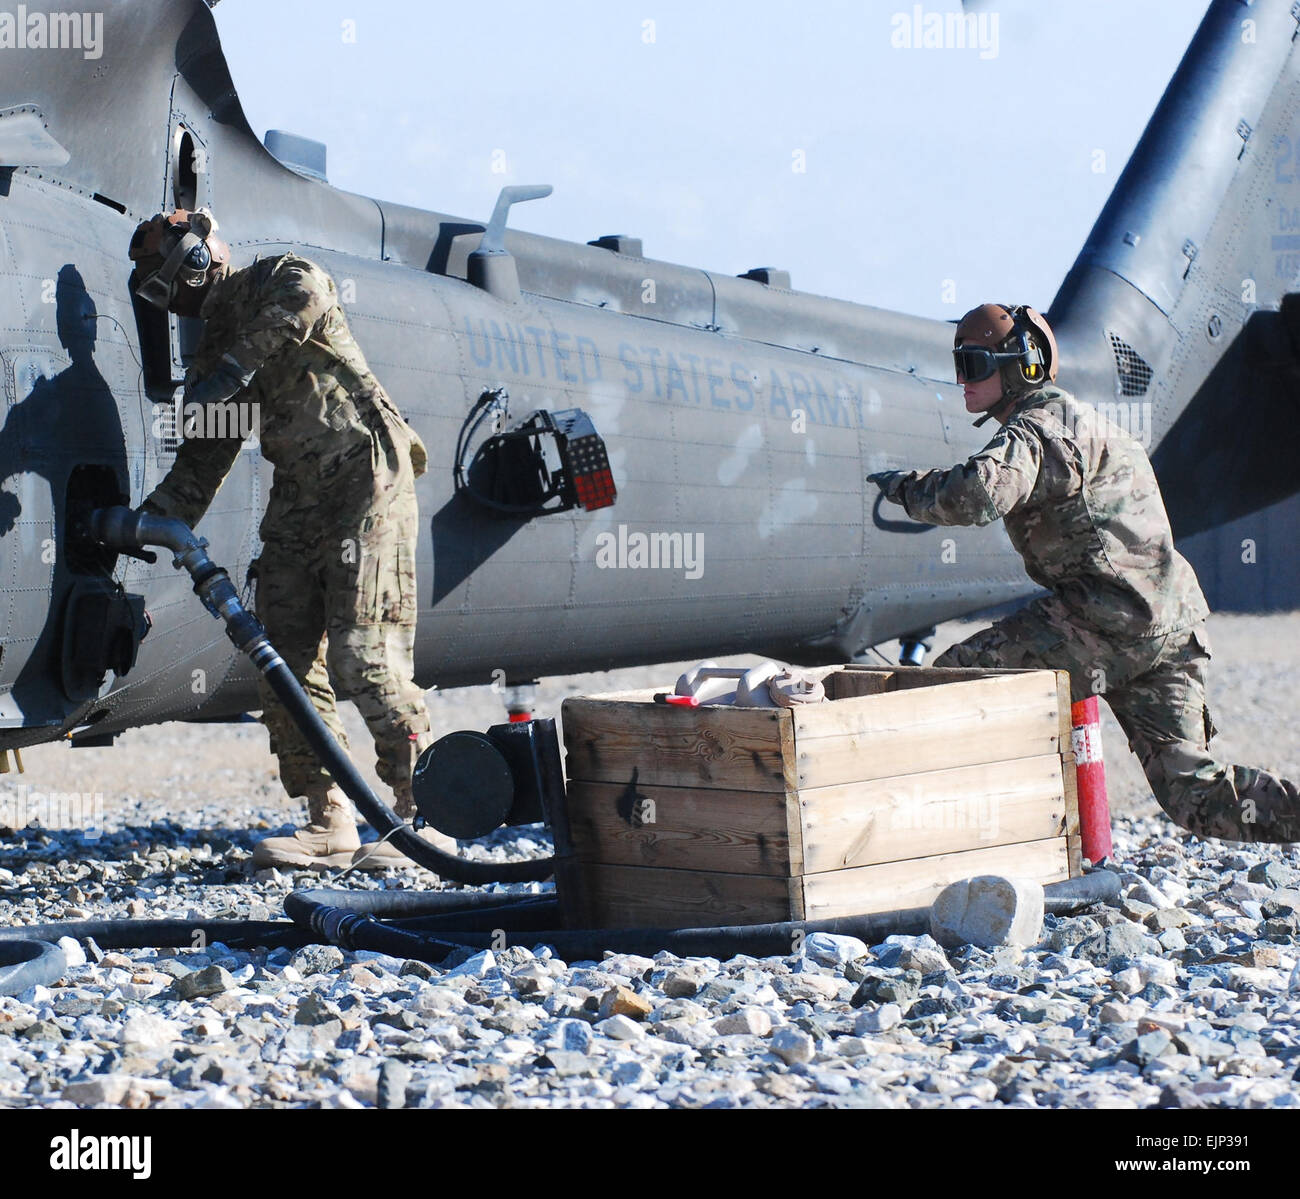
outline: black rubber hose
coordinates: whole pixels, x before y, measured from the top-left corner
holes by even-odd
[[[55,944],[41,940],[27,941],[0,942],[0,996],[15,996],[35,985],[51,986],[66,973],[67,965],[63,951]]]
[[[929,931],[930,908],[924,907],[826,920],[674,930],[654,929],[511,929],[504,907],[495,914],[499,924],[490,929],[440,927],[431,933],[384,923],[374,917],[385,912],[380,894],[322,890],[296,893],[285,912],[310,927],[316,934],[343,948],[369,950],[436,963],[458,948],[476,950],[500,946],[499,932],[527,932],[524,943],[550,945],[563,960],[599,960],[605,951],[651,955],[665,949],[681,957],[730,957],[742,952],[756,957],[789,955],[801,937],[818,931],[852,936],[873,945],[894,934],[917,934]],[[1045,887],[1045,910],[1061,916],[1119,896],[1119,877],[1103,870]],[[360,904],[350,902],[358,893],[369,897]]]
[[[556,904],[554,894],[530,895],[452,891],[430,892],[378,890],[347,890],[313,888],[296,890],[284,897],[284,912],[292,921],[308,922],[312,909],[324,906],[340,907],[357,914],[377,914],[403,922],[427,919],[464,917],[468,913],[504,912],[532,903]]]
[[[276,655],[275,660],[262,669],[264,676],[327,771],[349,797],[372,828],[409,858],[444,878],[471,885],[499,882],[537,881],[550,877],[554,869],[554,858],[508,863],[478,862],[443,852],[422,838],[375,795],[333,736],[285,663]]]
[[[135,919],[108,919],[22,925],[0,928],[0,947],[8,943],[56,942],[64,936],[80,941],[92,939],[103,949],[166,947],[189,948],[220,942],[233,949],[290,948],[316,943],[302,922],[186,919],[139,920]],[[295,896],[332,895],[348,896],[359,911],[366,909],[366,898],[373,896],[385,910],[424,918],[467,919],[474,913],[516,907],[521,899],[547,899],[552,897],[451,891],[426,892],[306,891],[292,893],[286,900],[286,913]]]

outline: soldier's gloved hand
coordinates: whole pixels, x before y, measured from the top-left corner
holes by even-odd
[[[903,484],[908,478],[912,472],[893,470],[873,473],[867,476],[867,481],[876,484],[881,490],[884,497],[896,503],[901,503],[900,492]]]

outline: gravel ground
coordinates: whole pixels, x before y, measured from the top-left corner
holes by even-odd
[[[68,942],[72,966],[62,984],[0,1000],[0,1106],[255,1107],[278,1106],[747,1106],[987,1107],[1296,1106],[1300,1101],[1300,850],[1201,842],[1163,819],[1110,717],[1104,725],[1122,905],[1048,923],[1042,943],[1028,950],[942,950],[927,938],[893,938],[881,945],[814,937],[792,958],[714,960],[612,956],[601,962],[559,962],[545,947],[513,948],[436,968],[327,947],[251,954],[225,949],[110,952]],[[277,918],[284,893],[320,877],[250,871],[254,841],[299,819],[298,806],[281,797],[261,726],[168,725],[125,734],[111,751],[42,746],[24,752],[28,774],[0,779],[0,812],[51,791],[103,796],[98,837],[65,826],[0,831],[0,925],[110,916]],[[1300,735],[1279,697],[1300,656],[1300,614],[1212,619],[1216,653],[1211,699],[1225,757],[1300,774]],[[564,695],[672,683],[676,667],[547,681],[538,692],[537,713],[555,714]],[[500,696],[480,689],[428,695],[436,734],[500,721]],[[497,860],[547,852],[544,829],[502,830],[463,852]],[[434,886],[432,876],[414,868],[347,880],[356,887]],[[940,629],[939,650],[975,626],[955,624]],[[362,724],[348,711],[354,746],[369,745]]]

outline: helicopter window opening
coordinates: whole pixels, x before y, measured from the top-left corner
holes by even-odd
[[[196,144],[192,135],[181,126],[173,167],[173,191],[176,208],[192,209],[197,206],[198,182]]]

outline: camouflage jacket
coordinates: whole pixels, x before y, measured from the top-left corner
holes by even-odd
[[[1135,638],[1155,636],[1191,627],[1209,614],[1192,567],[1177,553],[1155,475],[1144,449],[1134,438],[1065,391],[1048,385],[1023,397],[993,441],[965,463],[954,467],[894,475],[886,487],[886,497],[902,505],[914,520],[939,525],[985,525],[1001,518],[1032,579],[1055,594],[1074,621],[1104,633]]]
[[[186,411],[196,402],[211,416],[217,404],[229,408],[230,419],[205,421],[197,436],[187,434],[168,473],[145,502],[147,509],[195,524],[205,512],[235,460],[250,422],[254,425],[263,456],[276,467],[271,502],[308,504],[329,492],[329,482],[347,478],[355,507],[370,507],[395,487],[409,487],[426,466],[425,449],[418,436],[404,421],[368,367],[348,327],[331,278],[320,267],[291,253],[259,260],[216,281],[199,312],[205,325],[185,382]],[[257,420],[235,419],[245,404]]]

